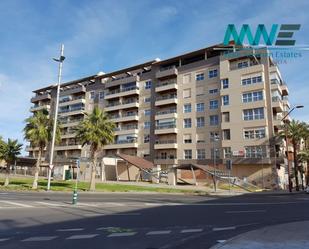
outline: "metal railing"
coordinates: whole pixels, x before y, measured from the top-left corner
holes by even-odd
[[[158,144],[174,144],[178,142],[175,140],[156,140],[155,143]]]
[[[136,86],[131,86],[133,87],[128,87],[121,89],[114,90],[110,91],[107,93],[106,94],[106,95],[110,95],[119,93],[124,92],[135,90],[139,90],[140,89]]]
[[[154,128],[157,129],[165,129],[176,128],[176,124],[161,124],[163,125],[158,125]]]
[[[168,95],[164,96],[158,96],[156,99],[156,101],[166,100],[171,99],[177,99],[177,95]]]
[[[170,114],[177,113],[177,110],[175,109],[172,109],[164,111],[159,111],[155,114],[157,115],[161,115]]]
[[[168,81],[160,82],[155,86],[158,87],[170,85],[177,84],[177,81],[175,80],[171,80],[173,81]]]

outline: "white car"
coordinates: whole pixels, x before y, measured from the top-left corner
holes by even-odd
[[[309,186],[307,186],[305,190],[308,195],[309,193]]]

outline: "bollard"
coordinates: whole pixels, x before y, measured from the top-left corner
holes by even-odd
[[[73,192],[73,197],[72,204],[77,204],[77,191],[75,188]]]

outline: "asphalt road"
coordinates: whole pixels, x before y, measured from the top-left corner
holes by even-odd
[[[252,194],[230,197],[214,197],[159,194],[132,194],[126,193],[80,194],[78,205],[71,205],[72,195],[60,193],[12,193],[0,192],[0,249],[18,249],[31,248],[50,249],[54,248],[61,249],[97,249],[159,249],[180,248],[193,249],[208,248],[240,233],[270,225],[296,221],[309,220],[309,195],[301,193],[289,195],[281,194]]]

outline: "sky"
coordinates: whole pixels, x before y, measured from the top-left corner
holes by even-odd
[[[225,31],[228,23],[235,24],[237,28],[244,24],[249,24],[254,27],[259,24],[267,25],[292,23],[301,24],[301,29],[295,33],[296,45],[309,45],[309,1],[305,0],[292,1],[288,0],[273,1],[269,0],[229,0],[224,1],[192,0],[188,1],[180,0],[77,0],[0,0],[0,26],[1,30],[0,45],[0,135],[6,138],[13,138],[25,143],[22,130],[25,125],[24,121],[30,114],[29,109],[31,105],[30,100],[33,90],[57,82],[58,65],[51,58],[58,57],[61,42],[65,45],[65,59],[63,71],[63,82],[95,74],[101,71],[109,72],[149,60],[157,58],[162,59],[223,42]],[[302,56],[279,66],[282,74],[289,87],[291,105],[303,104],[305,108],[294,111],[293,118],[309,122],[309,51],[302,51]]]

